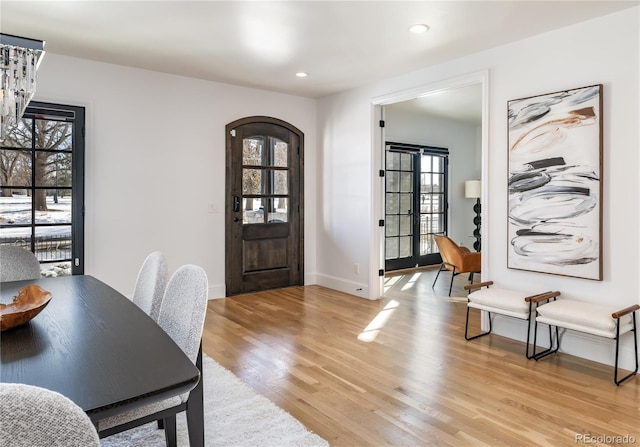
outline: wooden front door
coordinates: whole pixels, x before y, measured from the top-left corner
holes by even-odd
[[[226,125],[226,296],[249,292],[303,284],[303,134],[293,126],[278,119],[267,117],[248,117]]]

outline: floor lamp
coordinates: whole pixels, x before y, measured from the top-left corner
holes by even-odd
[[[473,232],[473,236],[475,239],[473,246],[477,252],[481,252],[481,205],[480,201],[481,193],[481,180],[470,180],[465,182],[465,198],[476,198],[476,204],[472,207],[476,215],[473,220],[476,227]]]

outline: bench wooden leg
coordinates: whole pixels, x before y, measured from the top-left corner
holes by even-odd
[[[638,346],[636,328],[636,317],[635,310],[632,314],[632,321],[633,329],[629,332],[632,332],[634,341],[635,363],[635,368],[632,372],[620,379],[618,379],[618,373],[619,369],[618,366],[619,352],[620,318],[617,319],[616,328],[616,344],[614,372],[614,383],[618,386],[623,382],[628,379],[635,375],[638,371],[639,367],[638,360]]]

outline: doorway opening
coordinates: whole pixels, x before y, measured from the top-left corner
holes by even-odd
[[[472,246],[475,241],[473,201],[464,197],[464,182],[471,179],[481,179],[487,177],[488,138],[488,70],[372,98],[374,122],[380,122],[379,132],[374,134],[374,168],[384,174],[386,166],[386,142],[391,141],[400,141],[421,146],[444,147],[449,149],[448,176],[446,183],[447,201],[445,207],[446,233],[460,244]],[[372,234],[372,247],[380,256],[371,267],[372,271],[379,270],[380,276],[370,278],[371,296],[384,296],[387,253],[386,248],[387,226]],[[464,120],[472,115],[477,119],[472,131],[474,135],[470,144],[451,144],[441,136],[449,121],[455,121],[455,116],[446,116],[450,112]],[[375,216],[386,217],[386,177],[381,175],[380,181],[374,182],[373,201],[372,207]],[[428,127],[416,109],[423,106],[440,115],[435,117]],[[482,186],[483,204],[482,211],[486,210],[490,204],[484,195],[486,187],[483,181]],[[421,131],[432,130],[429,134],[409,134],[410,126]],[[488,226],[487,216],[482,215],[483,233]],[[482,234],[483,247],[489,246],[488,235]],[[395,118],[390,114],[397,111],[404,114],[402,119]],[[487,257],[483,257],[483,276],[487,274],[486,261]]]

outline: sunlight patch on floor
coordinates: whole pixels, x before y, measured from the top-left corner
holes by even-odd
[[[377,336],[384,327],[395,310],[400,304],[394,300],[390,300],[387,304],[358,336],[358,340],[366,342],[373,342]]]
[[[403,276],[391,276],[393,277],[389,277],[385,278],[384,283],[384,292],[386,292],[389,290],[401,280]]]
[[[405,291],[410,289],[415,286],[417,281],[420,277],[422,273],[416,273],[411,276],[411,277],[407,282],[401,289],[401,291]]]

